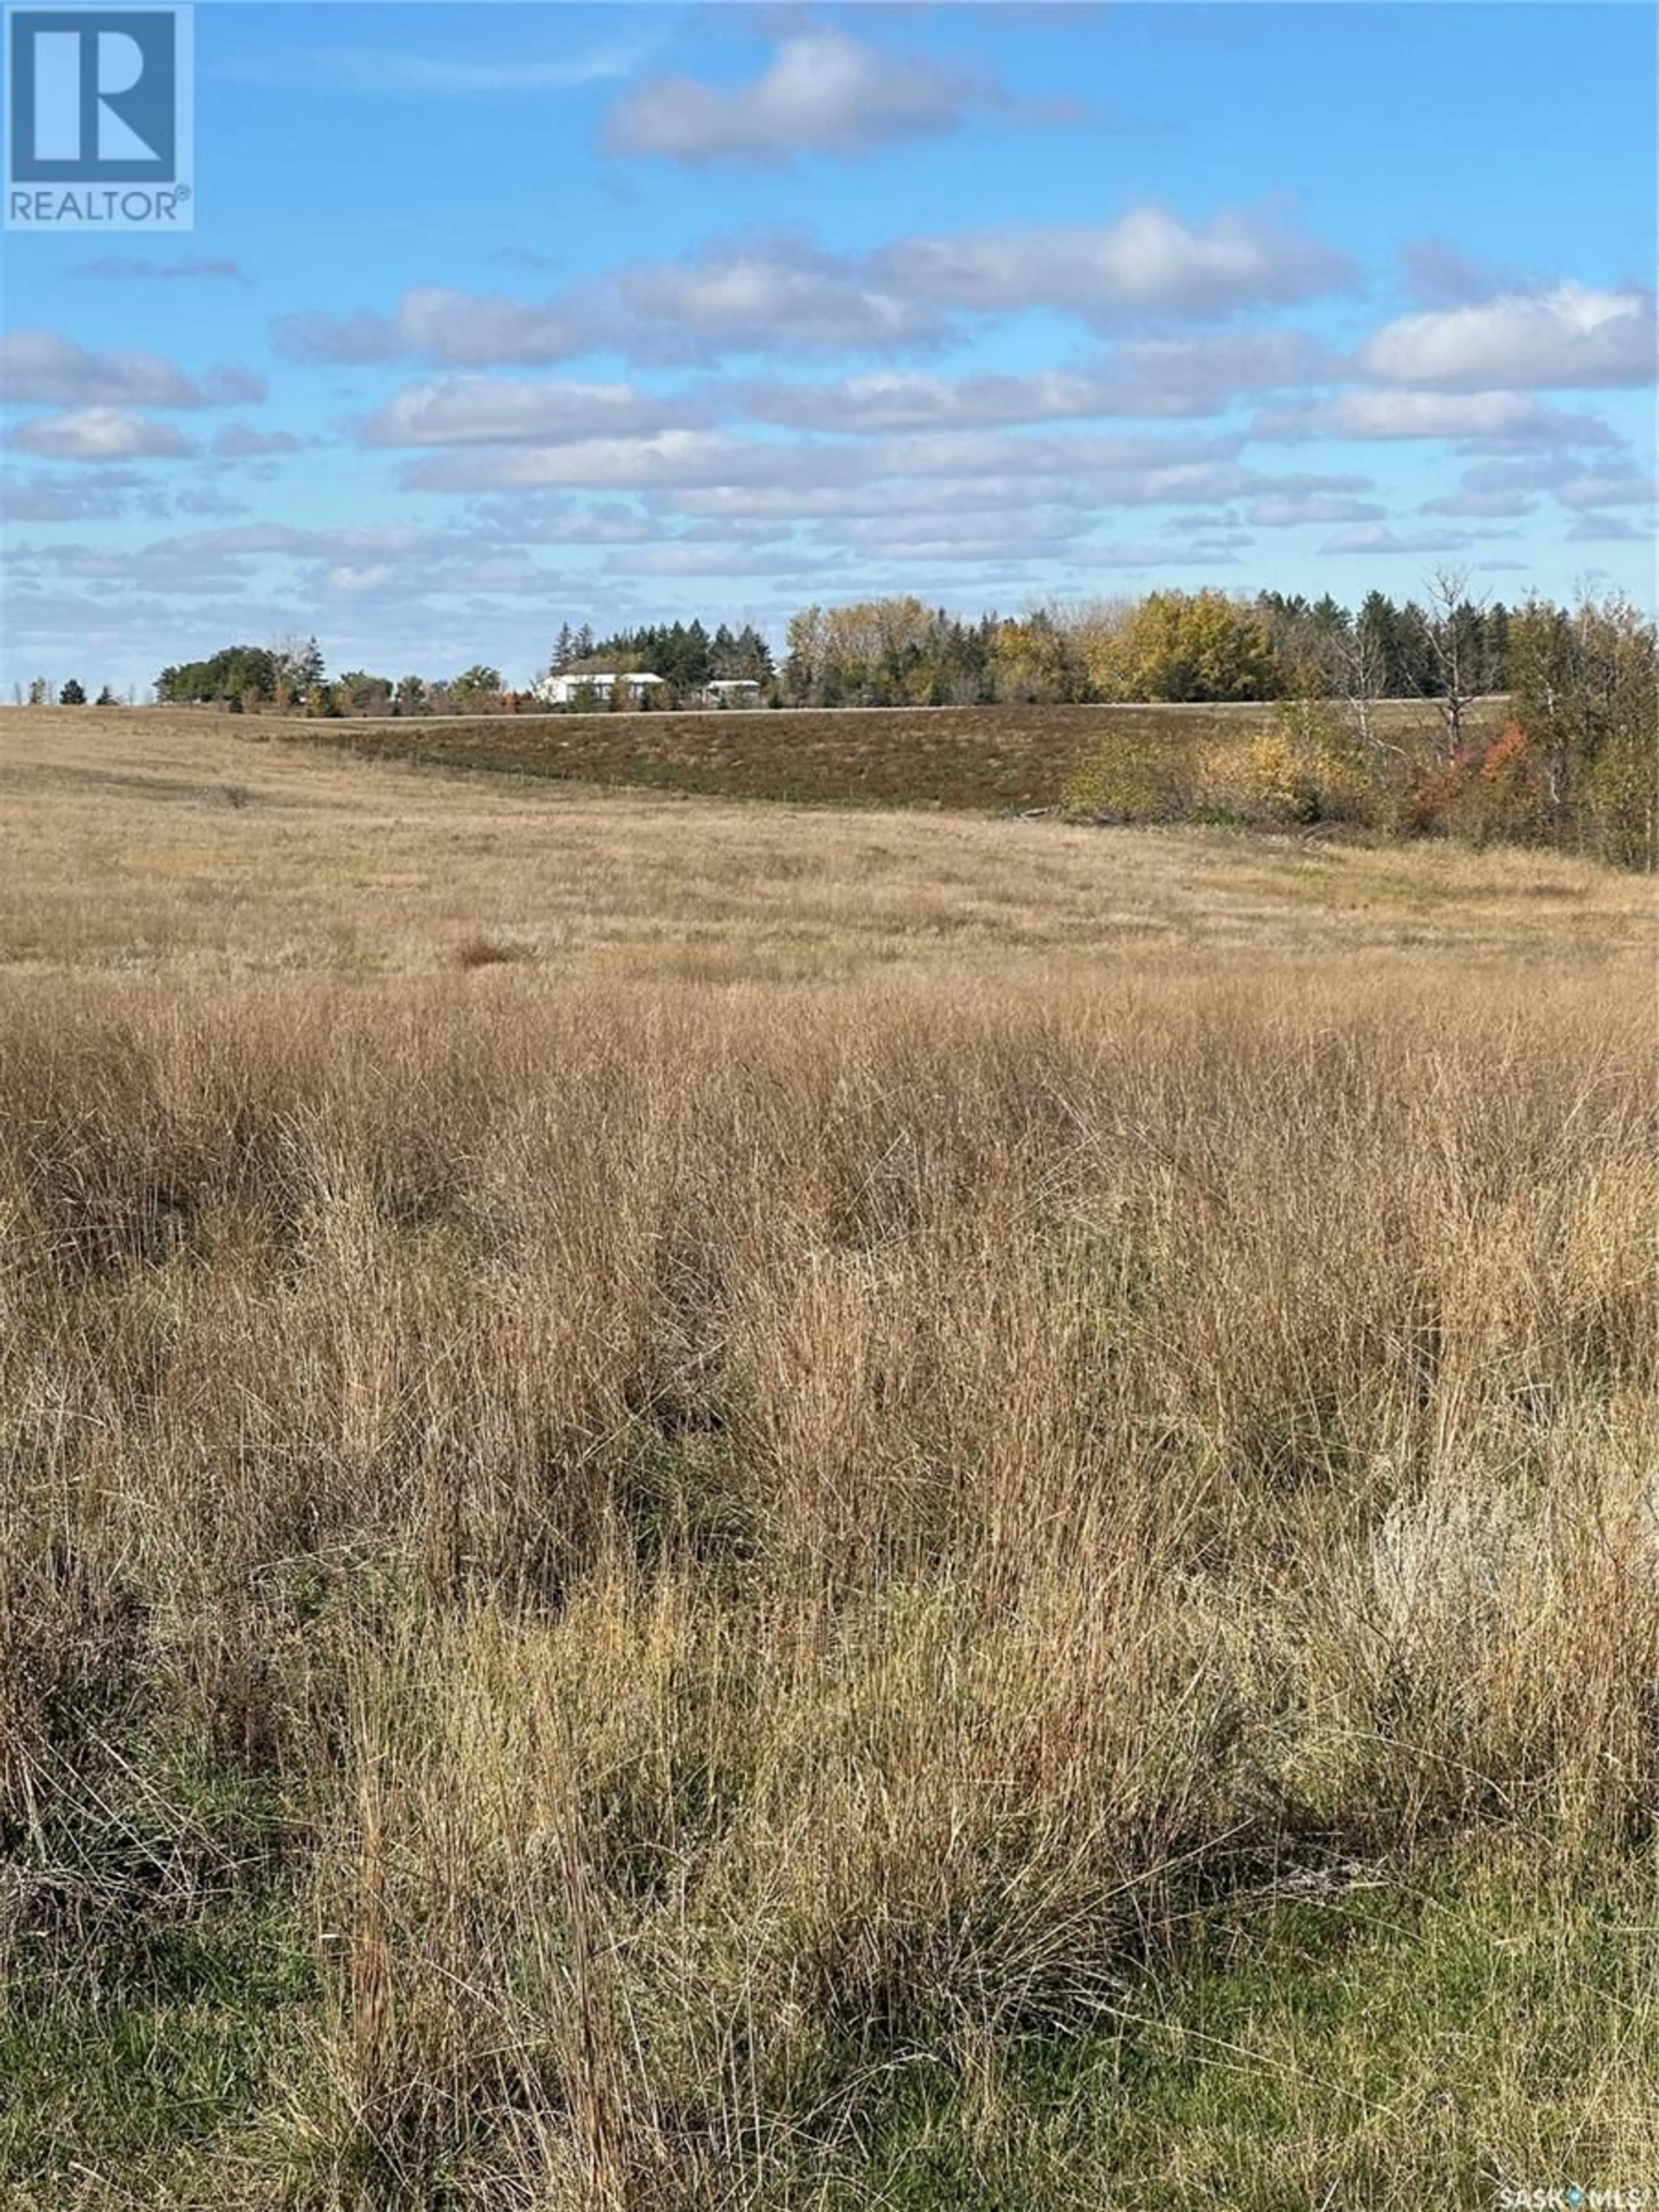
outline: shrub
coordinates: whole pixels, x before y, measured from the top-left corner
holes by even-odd
[[[1066,811],[1110,823],[1153,823],[1179,820],[1190,815],[1200,798],[1197,746],[1193,735],[1144,714],[1112,722],[1072,769],[1062,787],[1062,805]]]

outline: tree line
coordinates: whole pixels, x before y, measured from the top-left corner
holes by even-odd
[[[588,623],[574,630],[568,623],[562,626],[554,647],[549,674],[580,674],[589,669],[615,674],[650,672],[682,694],[692,694],[714,681],[735,680],[771,684],[776,673],[770,647],[760,631],[748,623],[735,633],[722,621],[710,632],[700,619],[618,630],[596,639]]]
[[[1376,697],[1441,697],[1450,676],[1461,697],[1506,689],[1511,610],[1471,599],[1460,575],[1435,579],[1424,602],[1397,603],[1375,590],[1352,611],[1328,595],[1317,600],[1268,591],[1247,599],[1217,591],[1156,591],[1136,601],[1106,601],[963,622],[909,597],[802,611],[789,624],[781,686],[791,702],[817,705],[1066,703],[1158,701],[1193,703],[1264,701],[1310,687]]]
[[[1655,865],[1655,624],[1621,598],[1585,598],[1571,608],[1536,597],[1516,607],[1472,597],[1464,571],[1443,571],[1403,603],[1374,590],[1352,610],[1330,597],[1178,590],[964,619],[908,595],[799,611],[789,622],[780,660],[756,627],[676,621],[597,634],[590,623],[562,624],[552,646],[549,673],[653,673],[663,679],[645,705],[695,704],[711,680],[750,679],[774,708],[1279,702],[1275,740],[1244,772],[1236,761],[1215,787],[1172,781],[1175,738],[1163,731],[1155,804],[1127,799],[1109,775],[1105,811],[1128,818],[1197,808],[1255,818],[1263,793],[1288,819],[1358,818],[1422,830],[1529,838],[1650,866]],[[545,710],[540,695],[508,690],[498,669],[480,662],[447,679],[350,671],[329,678],[314,637],[240,647],[161,671],[155,688],[161,702],[336,715],[428,715]],[[1493,695],[1508,696],[1506,714],[1474,710]],[[582,704],[630,705],[623,686],[607,698]]]
[[[801,611],[789,620],[781,662],[757,627],[676,621],[597,634],[590,623],[561,625],[547,673],[651,672],[664,680],[658,704],[687,703],[712,680],[756,681],[771,704],[809,707],[1261,701],[1312,688],[1349,698],[1466,699],[1509,688],[1513,627],[1520,611],[1470,599],[1459,575],[1436,579],[1423,599],[1398,603],[1375,590],[1352,611],[1334,600],[1264,591],[1250,599],[1215,591],[1155,591],[1144,598],[961,618],[908,595]],[[448,678],[349,670],[329,678],[315,638],[228,647],[204,659],[164,667],[154,686],[161,702],[326,714],[417,714],[521,709],[536,704],[534,694],[509,690],[497,668],[480,662]]]

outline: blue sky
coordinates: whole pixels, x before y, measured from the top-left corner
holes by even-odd
[[[1408,594],[1448,564],[1495,599],[1613,586],[1652,602],[1656,16],[1638,5],[722,7],[206,3],[197,5],[197,225],[191,235],[9,234],[0,314],[5,609],[0,678],[145,684],[163,662],[293,632],[317,634],[331,667],[444,675],[481,659],[526,682],[562,623],[753,618],[777,636],[793,608],[905,590],[962,611],[1136,594],[1160,585]]]

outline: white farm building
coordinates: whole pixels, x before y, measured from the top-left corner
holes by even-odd
[[[602,706],[611,705],[617,685],[623,686],[631,704],[640,705],[665,679],[651,672],[581,670],[549,675],[540,678],[533,687],[535,696],[546,703],[559,706],[571,706],[591,692]]]

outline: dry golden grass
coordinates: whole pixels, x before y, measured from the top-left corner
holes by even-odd
[[[19,2203],[611,2207],[818,2204],[889,2075],[926,2053],[975,2087],[982,2135],[1009,2053],[1138,2014],[1207,1899],[1365,1867],[1419,1871],[1476,1835],[1507,1841],[1540,1894],[1635,1864],[1659,1784],[1651,919],[1639,884],[1570,861],[910,817],[818,815],[486,787],[118,717],[0,717],[0,1786],[19,2017],[47,2016],[68,1974],[129,1990],[169,1942],[257,1896],[291,1916],[306,1990],[284,2069],[168,2164],[112,2175],[83,2145],[9,2145]],[[1176,2133],[1089,2168],[1095,2201],[1392,2202],[1431,2142],[1484,2193],[1570,2151],[1630,2178],[1659,2152],[1641,2085],[1656,2034],[1651,1998],[1582,2094],[1543,2113],[1519,2059],[1486,2069],[1467,2128],[1430,2082],[1298,2087],[1261,2149],[1281,2196],[1194,2163]],[[1015,2199],[1079,2203],[1077,2170]]]
[[[1188,958],[1195,948],[1328,957],[1442,946],[1481,963],[1644,954],[1651,942],[1652,891],[1639,880],[1557,854],[1445,845],[1371,848],[1193,830],[1105,835],[1092,828],[949,815],[795,810],[456,776],[341,757],[323,747],[242,738],[237,719],[100,710],[0,711],[0,962],[27,971],[73,968],[207,974],[427,974],[457,964],[476,942],[495,942],[562,971],[732,981],[853,978],[870,970],[1005,963],[1008,953]]]

